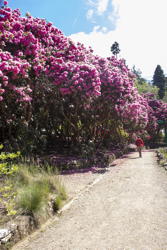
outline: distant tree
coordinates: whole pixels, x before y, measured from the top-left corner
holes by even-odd
[[[115,41],[111,47],[111,51],[113,54],[114,55],[117,57],[117,55],[118,55],[120,51],[119,44],[116,42]]]
[[[158,93],[159,99],[163,99],[163,98],[165,95],[165,84],[166,82],[164,73],[160,65],[157,65],[157,66],[154,73],[153,78],[153,85],[158,87],[159,89]]]
[[[150,93],[154,94],[157,99],[158,97],[158,90],[159,90],[156,86],[152,86],[152,85],[146,82],[143,82],[141,85],[137,80],[135,83],[136,88],[137,88],[139,93],[142,94]]]
[[[135,83],[135,87],[139,90],[137,91],[141,94],[151,93],[154,94],[158,99],[158,88],[156,86],[152,86],[149,81],[142,77],[142,73],[140,69],[136,69],[135,64],[132,69],[133,74],[136,76]]]
[[[136,69],[135,66],[135,64],[132,69],[132,71],[135,75],[136,77],[137,83],[142,85],[143,84],[147,83],[147,80],[146,79],[142,77],[142,73],[140,69]]]
[[[163,97],[163,101],[167,103],[167,77],[165,77],[165,96]]]

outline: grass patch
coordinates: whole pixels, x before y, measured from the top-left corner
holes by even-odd
[[[166,161],[167,159],[167,148],[160,148],[159,151],[161,153],[165,159]]]
[[[159,164],[162,166],[165,164],[163,163],[167,163],[167,148],[161,148],[157,151],[160,153],[162,153],[160,154],[164,157],[163,158],[159,160]]]
[[[55,212],[62,206],[64,202],[67,198],[67,194],[65,188],[61,183],[57,175],[57,171],[55,171],[50,167],[43,169],[38,166],[22,164],[18,164],[18,170],[16,174],[11,176],[7,176],[1,183],[0,188],[0,203],[4,205],[4,212],[3,216],[5,219],[1,220],[1,224],[5,221],[16,215],[21,214],[33,214],[31,215],[39,214],[38,212],[44,211],[48,204],[49,200],[55,198],[55,204],[53,208]]]
[[[33,214],[40,210],[43,206],[46,206],[47,202],[48,202],[51,195],[54,195],[58,197],[63,201],[67,199],[67,196],[66,191],[64,187],[60,182],[57,176],[57,174],[55,174],[51,171],[51,167],[44,170],[38,169],[33,166],[28,166],[28,169],[25,165],[20,168],[16,177],[17,181],[15,179],[15,183],[17,183],[18,190],[18,194],[16,198],[16,202],[18,209],[19,209],[24,213],[33,213]]]
[[[26,214],[37,215],[42,211],[46,211],[46,215],[47,213],[48,203],[55,198],[56,209],[55,210],[59,209],[67,198],[66,191],[64,187],[61,183],[57,176],[58,172],[54,167],[47,165],[41,166],[34,162],[23,159],[20,156],[20,152],[12,153],[8,153],[0,152],[0,225],[8,221],[16,215],[21,214]],[[3,145],[0,145],[0,150],[3,150]]]
[[[29,214],[34,213],[39,210],[42,206],[42,203],[46,201],[48,197],[49,193],[49,191],[48,187],[41,182],[32,182],[31,185],[27,185],[22,188],[18,193],[17,202],[17,207],[22,210],[23,213]]]
[[[67,195],[64,185],[63,185],[60,183],[59,182],[58,190],[60,197],[62,200],[66,200],[68,198]]]
[[[59,211],[57,210],[61,209],[63,203],[60,195],[58,195],[55,199],[53,206],[54,211]]]

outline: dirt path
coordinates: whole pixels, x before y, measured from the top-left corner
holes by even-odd
[[[74,202],[70,208],[61,215],[59,219],[54,221],[46,230],[40,232],[19,244],[14,247],[13,250],[57,250],[61,249],[66,250],[83,250],[87,249],[96,250],[167,250],[167,173],[161,168],[156,165],[155,157],[153,152],[143,152],[143,158],[139,158],[137,153],[130,154],[127,159],[118,166],[110,168],[109,172],[105,173],[100,181],[83,193]]]

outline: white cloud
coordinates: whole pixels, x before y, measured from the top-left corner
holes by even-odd
[[[91,19],[92,19],[94,12],[94,10],[93,9],[89,9],[87,12],[86,17],[88,20]]]
[[[95,27],[91,32],[87,34],[83,32],[71,35],[71,38],[75,41],[79,41],[83,43],[87,46],[90,46],[94,49],[95,53],[100,55],[104,57],[111,55],[110,48],[113,42],[116,41],[120,44],[121,53],[121,57],[125,58],[129,67],[136,65],[136,68],[140,68],[144,77],[151,78],[154,72],[156,65],[160,64],[166,74],[167,72],[167,42],[166,29],[167,17],[166,13],[167,5],[167,1],[165,0],[112,0],[112,4],[115,9],[109,17],[112,20],[115,14],[119,13],[119,19],[115,19],[116,21],[116,29],[113,31],[104,32],[104,28]],[[103,12],[107,8],[109,1],[97,1],[102,5],[98,8]]]
[[[119,6],[117,2],[117,0],[113,0],[111,1],[112,3],[112,11],[109,13],[108,18],[111,22],[111,23],[115,23],[116,24],[117,23],[119,19],[118,20],[119,14]]]
[[[98,0],[97,5],[97,11],[99,15],[103,14],[107,9],[109,2],[109,0]]]
[[[88,14],[90,10],[92,11],[93,8],[95,14],[95,11],[97,15],[101,15],[107,10],[109,3],[111,0],[87,0],[88,7],[89,6],[91,6],[91,8],[89,11],[88,9]]]

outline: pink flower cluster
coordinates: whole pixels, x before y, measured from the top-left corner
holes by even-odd
[[[91,48],[87,49],[80,43],[76,44],[68,38],[64,36],[62,32],[44,19],[34,18],[27,13],[27,17],[21,17],[19,10],[12,10],[8,7],[0,8],[0,101],[3,101],[4,95],[11,91],[15,95],[18,102],[30,102],[34,98],[34,89],[41,88],[41,81],[46,87],[50,84],[56,87],[57,92],[64,97],[71,95],[79,95],[92,100],[100,97],[102,102],[107,102],[116,115],[123,122],[137,128],[143,129],[149,124],[155,129],[155,119],[167,119],[167,109],[166,104],[140,96],[134,86],[134,76],[126,65],[124,60],[118,60],[114,57],[107,58],[103,58],[94,55]],[[5,0],[4,4],[6,7],[7,3]]]
[[[146,94],[144,95],[145,99],[147,99],[148,104],[151,110],[151,113],[154,118],[155,119],[157,120],[155,121],[161,121],[165,123],[167,123],[167,103],[166,103],[161,100],[157,100],[154,95],[155,94]]]
[[[15,57],[17,56],[12,56],[10,52],[4,51],[1,48],[0,51],[0,77],[1,81],[0,88],[0,93],[3,94],[7,89],[11,89],[15,90],[18,83],[21,85],[24,80],[24,79],[28,78],[28,74],[27,73],[30,66],[30,65],[26,60]],[[25,93],[24,89],[28,87],[23,87],[21,92],[18,94],[22,96],[26,94]],[[3,100],[3,96],[1,95],[1,101]]]
[[[12,10],[9,8],[4,8],[0,10],[0,31],[2,34],[0,38],[1,58],[2,56],[1,70],[3,78],[3,84],[6,86],[9,82],[15,86],[16,84],[22,87],[22,83],[18,82],[18,79],[23,78],[21,79],[29,78],[28,82],[32,80],[31,87],[33,90],[34,84],[33,78],[39,78],[44,75],[49,81],[58,86],[62,95],[70,94],[74,92],[82,92],[88,96],[96,96],[100,95],[100,86],[101,84],[98,71],[94,65],[87,62],[87,55],[89,52],[80,44],[76,45],[69,39],[64,36],[61,31],[54,27],[49,23],[42,19],[34,18],[29,15],[25,18],[20,16],[19,10]],[[23,84],[27,84],[25,80]],[[16,91],[14,87],[12,91]]]

